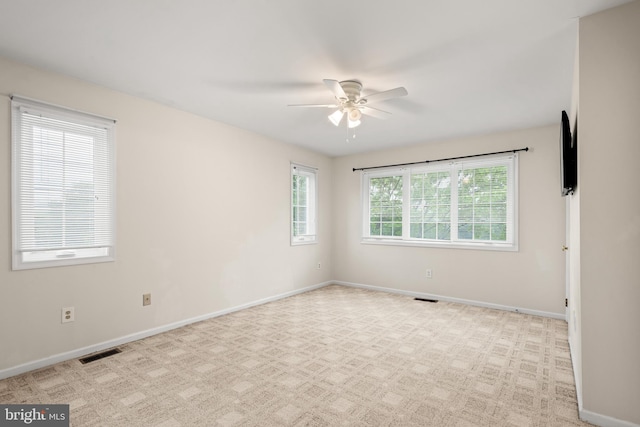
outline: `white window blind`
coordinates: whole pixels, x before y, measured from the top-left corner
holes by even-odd
[[[115,122],[111,120],[15,96],[12,99],[12,181],[13,229],[13,269],[23,269],[96,262],[110,261],[114,259],[115,239],[114,220],[115,208]]]
[[[451,172],[447,170],[434,170],[411,174],[410,231],[410,237],[418,239],[451,240]]]
[[[315,243],[317,239],[316,208],[317,206],[317,173],[316,169],[292,163],[291,166],[291,244],[296,244]]]

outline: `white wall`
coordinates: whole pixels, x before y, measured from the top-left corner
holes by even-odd
[[[583,406],[586,415],[598,414],[640,425],[640,179],[638,175],[640,156],[640,0],[580,19],[580,65],[578,124],[579,134],[578,139],[580,182],[580,284],[582,319],[582,368]]]
[[[331,159],[327,157],[190,114],[52,73],[34,69],[0,58],[0,160],[0,370],[158,327],[326,282],[331,279],[330,248],[331,230]],[[7,94],[17,94],[117,119],[117,262],[111,263],[11,272],[10,137],[10,103]],[[291,247],[289,243],[289,161],[319,167],[319,244]],[[61,307],[75,306],[77,320],[73,323],[61,324]],[[142,308],[142,293],[152,293],[152,306]],[[323,269],[316,270],[317,261],[322,263]]]
[[[541,128],[432,143],[398,149],[339,158],[334,161],[333,170],[334,175],[333,252],[334,278],[341,281],[483,302],[556,314],[564,317],[564,255],[561,248],[565,238],[564,200],[560,195],[559,166],[559,125]],[[505,252],[459,249],[443,249],[372,245],[360,244],[361,220],[360,172],[353,172],[351,168],[400,163],[522,148],[528,146],[531,151],[519,153],[519,228],[519,252]],[[427,267],[433,270],[433,279],[424,278]]]

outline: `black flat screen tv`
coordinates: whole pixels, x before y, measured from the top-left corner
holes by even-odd
[[[572,137],[569,119],[566,111],[562,111],[561,122],[560,139],[561,193],[563,197],[573,193],[577,185],[577,139]],[[577,133],[577,129],[574,129],[574,133]]]

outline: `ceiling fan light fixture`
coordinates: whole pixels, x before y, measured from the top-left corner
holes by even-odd
[[[329,79],[324,79],[323,82],[332,93],[335,100],[333,104],[291,104],[288,106],[300,107],[336,108],[336,110],[328,116],[329,121],[338,128],[345,115],[347,116],[347,128],[352,129],[358,127],[361,123],[362,114],[383,119],[392,113],[370,106],[370,104],[393,98],[404,96],[408,94],[407,90],[403,87],[397,87],[393,89],[366,95],[366,97],[362,96],[362,83],[358,80],[350,80],[340,81]]]
[[[341,110],[336,110],[336,111],[329,115],[328,117],[331,122],[336,126],[340,126],[339,125],[345,113]]]
[[[354,122],[359,121],[362,115],[361,111],[357,108],[353,108],[349,110],[348,115],[349,120]]]

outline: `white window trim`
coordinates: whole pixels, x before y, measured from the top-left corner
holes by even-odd
[[[408,167],[393,167],[371,171],[364,171],[361,175],[361,244],[458,249],[473,249],[517,252],[519,248],[518,239],[518,196],[519,190],[518,175],[518,156],[516,152],[508,155],[487,156],[483,160],[478,159],[445,163],[438,163]],[[452,165],[462,165],[466,168],[486,167],[492,164],[510,164],[508,169],[512,183],[508,197],[512,198],[512,203],[508,203],[507,219],[511,214],[513,219],[512,226],[508,231],[511,241],[505,242],[467,241],[463,240],[447,241],[420,239],[405,237],[369,237],[369,179],[394,175],[403,175],[403,189],[410,188],[411,173],[434,172],[445,170],[453,170]],[[457,186],[451,186],[451,213],[452,235],[458,235],[453,224],[457,224]],[[403,236],[410,228],[410,214],[403,209]],[[410,191],[403,191],[403,206],[409,206]]]
[[[293,246],[314,244],[318,244],[318,217],[317,213],[318,209],[318,172],[317,168],[307,166],[297,163],[291,162],[290,167],[290,183],[289,187],[290,195],[290,244]],[[297,170],[302,173],[313,177],[313,186],[309,200],[308,221],[311,227],[311,233],[304,236],[294,236],[294,211],[293,188],[293,180]]]
[[[15,95],[12,95],[11,107],[12,123],[11,129],[12,139],[12,186],[12,270],[21,270],[110,262],[115,261],[116,232],[115,221],[116,203],[115,146],[115,120]],[[108,136],[109,154],[111,163],[109,179],[112,197],[110,208],[111,245],[106,246],[56,250],[39,252],[22,253],[19,242],[21,230],[19,226],[21,218],[20,199],[20,178],[18,168],[20,160],[18,151],[19,137],[15,122],[21,126],[20,109],[26,109],[43,114],[49,117],[90,126],[103,127],[108,130]]]

